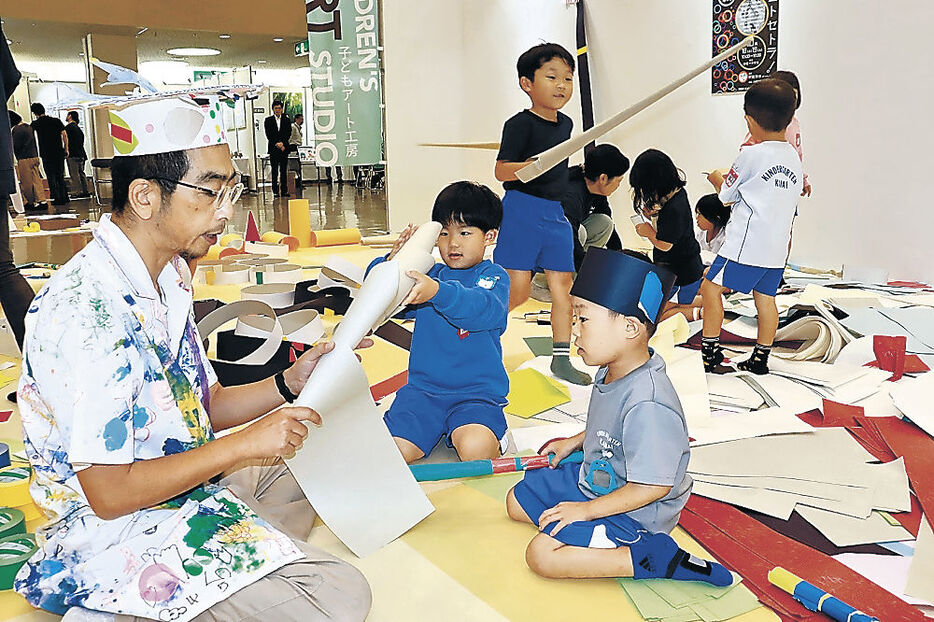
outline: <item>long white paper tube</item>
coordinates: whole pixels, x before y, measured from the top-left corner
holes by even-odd
[[[733,55],[746,46],[753,42],[754,38],[750,36],[678,79],[652,94],[579,135],[570,139],[535,156],[535,161],[515,172],[520,181],[527,183],[538,177],[563,161],[592,141],[602,136],[630,118],[656,102],[718,63]]]

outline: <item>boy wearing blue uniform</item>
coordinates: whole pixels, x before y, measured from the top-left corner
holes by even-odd
[[[541,451],[554,455],[550,468],[530,472],[506,495],[507,514],[514,520],[536,524],[540,531],[527,546],[526,559],[531,569],[542,576],[554,578],[627,577],[703,581],[720,586],[730,585],[733,576],[720,564],[695,558],[682,550],[668,534],[675,526],[691,492],[692,480],[686,472],[690,456],[687,427],[679,399],[665,371],[664,361],[647,346],[675,278],[668,271],[620,252],[592,247],[587,253],[571,293],[573,297],[575,342],[586,364],[601,366],[595,378],[585,431],[573,437],[549,442]],[[582,448],[584,455],[583,464],[561,463],[563,458]]]
[[[590,384],[590,376],[573,367],[569,360],[571,325],[570,290],[574,273],[573,242],[575,235],[560,203],[568,187],[568,160],[563,161],[527,184],[518,180],[516,172],[528,164],[530,158],[569,139],[572,128],[572,119],[558,111],[567,103],[573,92],[574,58],[559,44],[545,43],[532,48],[521,55],[517,63],[520,87],[529,95],[532,105],[505,121],[495,169],[496,179],[503,182],[506,192],[503,202],[504,217],[493,259],[509,273],[510,282],[509,309],[517,307],[529,298],[533,271],[544,271],[552,299],[551,320],[554,344],[551,370],[557,377],[576,384]]]
[[[768,374],[768,358],[778,325],[778,314],[775,299],[786,261],[792,226],[803,184],[803,172],[800,158],[794,147],[785,140],[785,131],[794,114],[797,98],[793,88],[782,80],[768,79],[754,84],[745,94],[744,105],[745,118],[751,135],[758,143],[743,148],[725,178],[719,171],[707,177],[716,187],[723,205],[732,205],[730,220],[726,226],[725,241],[708,271],[701,287],[703,306],[703,357],[707,372],[717,371],[724,359],[719,340],[724,313],[721,293],[727,289],[748,293],[752,290],[757,311],[758,332],[756,345],[750,358],[736,365],[739,369],[757,374]]]
[[[502,217],[502,202],[487,186],[461,180],[450,185],[436,197],[431,219],[444,225],[437,242],[444,264],[437,264],[425,275],[412,271],[407,274],[417,281],[404,303],[415,307],[408,313],[416,319],[410,352],[408,383],[399,390],[384,419],[407,463],[428,455],[443,435],[463,460],[499,458],[507,426],[503,411],[508,391],[508,380],[503,364],[500,338],[506,328],[510,278],[502,268],[484,258],[484,249],[494,243]],[[392,258],[414,231],[411,224],[402,234],[388,255],[371,263],[367,271],[382,261]]]

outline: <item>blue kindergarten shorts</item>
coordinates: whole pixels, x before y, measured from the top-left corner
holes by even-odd
[[[493,257],[494,262],[508,270],[534,271],[538,269],[562,272],[574,272],[573,251],[574,234],[560,202],[537,197],[515,190],[507,190],[503,200],[503,219]]]
[[[578,482],[581,465],[576,463],[562,463],[555,469],[545,468],[526,472],[524,478],[513,488],[516,499],[531,520],[537,525],[541,513],[563,502],[585,502],[591,500],[579,489]],[[631,545],[649,533],[640,523],[624,513],[593,520],[575,522],[565,526],[554,538],[567,545],[593,548],[614,548]],[[557,522],[545,526],[543,533],[549,535]]]
[[[672,290],[669,300],[678,304],[687,305],[691,304],[694,300],[698,292],[704,277],[696,281],[682,286],[675,286]]]
[[[442,437],[447,434],[447,446],[452,447],[450,435],[456,428],[469,424],[480,424],[490,429],[502,445],[507,429],[503,408],[506,402],[499,403],[494,400],[460,395],[441,395],[431,394],[407,384],[398,390],[390,408],[384,416],[384,420],[392,436],[402,438],[414,444],[427,456]]]
[[[783,275],[783,268],[772,268],[752,266],[732,261],[718,255],[709,268],[705,278],[716,284],[732,290],[747,293],[754,291],[769,296],[775,296]]]

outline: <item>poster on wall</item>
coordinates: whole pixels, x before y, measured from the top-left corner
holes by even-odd
[[[317,161],[321,166],[378,164],[382,159],[382,121],[380,63],[378,48],[378,0],[306,0],[306,11],[311,72],[312,105],[311,110]]]
[[[301,92],[290,92],[272,91],[272,101],[279,101],[283,102],[283,113],[289,117],[293,122],[297,114],[303,114],[303,101]]]
[[[742,92],[757,81],[767,77],[777,70],[779,0],[712,0],[712,57],[749,36],[754,36],[754,42],[744,48],[737,54],[714,66],[711,70],[711,93],[716,94]]]

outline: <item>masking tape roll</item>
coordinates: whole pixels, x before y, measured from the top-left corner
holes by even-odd
[[[349,229],[324,230],[311,233],[311,246],[320,247],[324,246],[347,245],[360,243],[361,239],[361,234],[358,228]]]
[[[289,250],[289,247],[285,245],[266,243],[267,242],[246,242],[244,248],[245,252],[256,253],[264,253],[270,257],[287,258]]]
[[[0,507],[0,538],[6,537],[20,533],[26,533],[26,519],[23,511],[18,508],[10,507]]]
[[[195,272],[192,277],[193,283],[204,283],[211,284],[213,281],[213,274],[214,270],[225,264],[221,260],[203,259],[199,259],[196,265]],[[208,277],[209,272],[211,276]]]
[[[33,233],[38,232],[42,229],[38,222],[30,222],[23,227],[23,231]]]
[[[263,242],[288,246],[290,252],[298,249],[300,244],[298,238],[293,236],[274,231],[262,233],[261,240]]]
[[[274,309],[278,309],[290,306],[294,303],[294,285],[289,283],[270,283],[272,284],[253,285],[245,287],[241,290],[241,296],[242,300],[250,300],[262,302],[270,306]]]
[[[34,535],[22,533],[0,539],[0,590],[8,590],[13,588],[14,579],[21,568],[38,549]]]
[[[223,285],[247,283],[250,279],[250,268],[247,266],[236,264],[226,265],[214,270],[213,285]]]
[[[244,242],[243,236],[235,233],[229,233],[222,236],[220,240],[220,246],[227,248],[232,248],[236,250],[243,250]]]
[[[293,285],[297,284],[302,278],[302,269],[300,265],[285,263],[283,264],[251,268],[251,281],[257,284],[278,283],[289,283]]]
[[[29,491],[29,486],[31,471],[30,467],[20,466],[10,466],[0,470],[0,497],[5,505],[12,507],[19,507],[33,503]]]
[[[8,467],[11,463],[10,456],[10,450],[9,446],[5,443],[0,442],[0,468]]]

